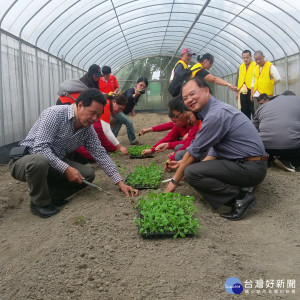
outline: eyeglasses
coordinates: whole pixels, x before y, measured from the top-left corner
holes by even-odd
[[[183,113],[181,112],[177,115],[174,114],[174,117],[177,119],[179,119],[179,116]]]
[[[190,92],[188,96],[184,97],[183,96],[183,100],[184,102],[189,100],[189,99],[201,90],[203,88],[201,88],[195,91]]]

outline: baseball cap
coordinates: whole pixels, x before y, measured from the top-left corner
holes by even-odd
[[[98,77],[103,77],[103,75],[102,75],[100,66],[96,64],[94,64],[90,66],[88,70],[88,72]]]
[[[184,48],[181,52],[181,54],[182,54],[186,53],[190,55],[194,55],[197,53],[195,53],[189,48]]]

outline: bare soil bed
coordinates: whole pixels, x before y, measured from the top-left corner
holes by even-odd
[[[42,219],[31,214],[29,210],[29,201],[27,185],[14,180],[9,173],[6,165],[0,167],[0,299],[22,300],[27,299],[85,299],[123,299],[162,299],[166,300],[181,299],[187,300],[212,299],[299,299],[299,255],[300,251],[299,230],[300,195],[300,173],[287,173],[275,167],[269,168],[264,182],[256,189],[255,194],[258,200],[258,205],[250,211],[245,219],[235,222],[228,221],[219,217],[219,213],[227,209],[214,210],[186,183],[182,183],[177,191],[185,195],[195,195],[199,221],[206,229],[200,230],[197,237],[182,239],[142,239],[138,234],[133,218],[137,216],[136,205],[138,198],[125,198],[97,165],[93,164],[97,174],[95,183],[112,192],[110,196],[89,187],[74,196],[68,205],[62,208],[60,213],[48,219]],[[148,164],[152,161],[163,164],[167,152],[156,154],[152,159],[133,159],[119,155],[111,157],[124,170],[123,177],[138,164]],[[137,132],[141,129],[169,121],[167,115],[141,113],[132,118]],[[247,280],[253,282],[253,288],[249,290],[249,295],[244,294],[234,296],[227,293],[224,287],[225,280],[233,276],[239,278],[243,284]],[[284,293],[270,293],[268,288],[265,292],[258,293],[255,287],[255,280],[285,280]],[[149,133],[139,138],[139,142],[153,144],[167,133]],[[296,279],[296,294],[286,294],[286,282],[290,279]],[[121,128],[119,139],[122,144],[129,146],[125,128]],[[150,190],[142,190],[139,195],[146,195]],[[164,185],[160,186],[159,192],[164,191]],[[173,175],[166,174],[165,179]]]

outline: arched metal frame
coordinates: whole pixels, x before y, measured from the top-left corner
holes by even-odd
[[[296,0],[288,2],[284,0],[270,1],[252,0],[246,1],[224,0],[198,1],[192,0],[185,2],[178,0],[166,0],[151,2],[141,0],[131,1],[90,1],[68,0],[62,12],[55,8],[55,2],[60,6],[62,2],[57,0],[47,1],[33,0],[25,6],[22,11],[17,11],[19,6],[15,4],[19,1],[7,0],[5,5],[9,8],[0,15],[5,31],[16,30],[17,24],[20,28],[18,32],[22,32],[30,27],[30,34],[22,33],[22,38],[31,44],[47,51],[62,61],[66,61],[85,70],[90,64],[95,63],[110,65],[114,71],[128,63],[128,55],[131,62],[144,57],[146,52],[149,56],[163,56],[178,57],[181,46],[190,47],[198,52],[211,52],[215,57],[215,68],[219,76],[229,75],[236,70],[241,60],[242,46],[238,43],[240,39],[239,32],[243,35],[243,42],[245,47],[252,50],[265,49],[271,56],[272,60],[280,59],[300,51],[299,40],[300,23],[293,13],[300,11],[300,4]],[[114,41],[113,35],[105,40],[98,33],[95,37],[95,31],[100,29],[108,34],[117,32],[122,38],[118,41]],[[140,30],[144,28],[150,29],[143,39],[133,38],[136,30]],[[296,26],[291,26],[287,22],[282,26],[282,19],[274,19],[272,13],[276,16],[279,12]],[[37,22],[39,16],[49,8],[51,3],[51,10],[46,21]],[[105,28],[105,18],[111,15],[115,24],[114,28]],[[275,9],[271,13],[264,8],[262,3]],[[8,13],[15,14],[16,19],[8,20]],[[236,24],[240,21],[246,24],[246,29]],[[144,12],[132,19],[135,11]],[[26,20],[21,20],[24,13],[30,17]],[[153,38],[150,32],[156,32],[159,37]],[[263,20],[264,28],[255,20]],[[201,26],[207,26],[206,32],[201,31]],[[247,14],[252,15],[254,20],[247,18]],[[189,15],[188,20],[179,17]],[[176,39],[176,34],[184,38]],[[70,10],[75,14],[70,17]],[[89,41],[81,44],[80,40]],[[96,17],[90,18],[94,12]],[[212,15],[211,11],[219,12]],[[57,24],[61,25],[58,32]],[[260,31],[264,36],[260,38]],[[211,35],[206,38],[205,33]],[[234,5],[234,10],[229,10]],[[212,26],[210,19],[214,21]],[[173,39],[175,43],[169,43]],[[160,22],[161,26],[156,26]]]

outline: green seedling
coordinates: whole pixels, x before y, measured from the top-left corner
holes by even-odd
[[[117,149],[115,152],[110,153],[110,157],[113,157],[121,154],[121,151]]]
[[[154,193],[150,193],[145,197],[141,198],[137,206],[140,211],[140,218],[133,218],[139,229],[139,234],[146,236],[150,234],[168,234],[172,233],[175,240],[178,237],[186,237],[187,234],[198,234],[197,230],[199,227],[198,219],[193,217],[197,210],[194,204],[194,197],[190,196],[183,196],[177,193],[164,193],[158,194]]]
[[[153,146],[149,145],[134,145],[136,146],[132,146],[128,148],[128,151],[130,155],[135,156],[141,156],[142,151],[146,149],[149,149]]]
[[[134,187],[143,187],[156,188],[160,185],[162,177],[163,169],[162,167],[157,164],[154,164],[152,161],[149,166],[143,166],[141,165],[135,166],[132,173],[128,174],[126,180],[128,184]]]

